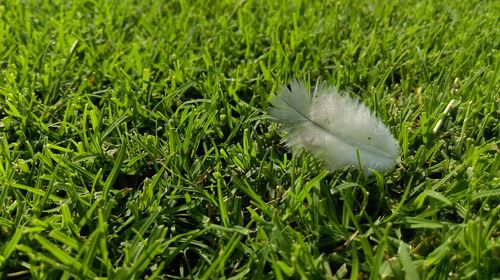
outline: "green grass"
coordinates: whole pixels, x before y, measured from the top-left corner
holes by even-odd
[[[500,126],[500,5],[498,1],[379,1],[175,1],[0,1],[0,279],[92,279],[240,278],[367,279],[500,279]],[[266,115],[270,95],[294,77],[305,79],[310,85],[321,79],[357,96],[388,125],[401,144],[400,164],[392,171],[363,179],[353,168],[330,173],[310,155],[292,155],[280,142],[283,133]]]

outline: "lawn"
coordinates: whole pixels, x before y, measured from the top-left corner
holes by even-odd
[[[229,279],[500,279],[500,2],[492,0],[311,1],[255,0],[190,1],[186,0],[156,1],[27,1],[0,0],[0,279],[173,279],[178,278]],[[322,81],[365,103],[387,126],[400,145],[396,168],[366,177],[352,167],[330,172],[321,161],[307,153],[293,153],[282,142],[285,131],[269,117],[270,96],[296,77],[312,87]]]

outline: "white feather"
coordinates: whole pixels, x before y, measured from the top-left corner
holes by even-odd
[[[290,89],[284,85],[281,93],[274,94],[270,102],[275,106],[269,109],[269,114],[278,122],[284,124],[284,129],[289,134],[284,138],[286,145],[298,151],[305,149],[323,160],[332,171],[349,166],[359,167],[360,163],[365,174],[370,174],[370,168],[381,172],[386,171],[394,167],[399,153],[399,145],[388,129],[377,117],[373,115],[367,107],[348,96],[339,94],[336,88],[323,85],[318,86],[312,95],[301,81],[295,80],[290,83]],[[358,162],[358,154],[361,162]]]

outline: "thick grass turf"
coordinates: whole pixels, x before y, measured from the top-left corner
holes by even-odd
[[[28,1],[0,0],[0,278],[71,279],[255,278],[354,279],[488,279],[500,277],[500,160],[499,156],[500,82],[500,1],[304,1],[182,1]],[[319,80],[336,86],[365,103],[387,124],[402,146],[397,169],[365,178],[351,168],[328,174],[322,164],[307,154],[293,155],[279,142],[284,133],[266,115],[270,95],[294,77],[313,85]]]

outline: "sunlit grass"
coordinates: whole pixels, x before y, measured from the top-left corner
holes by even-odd
[[[32,1],[0,1],[0,259],[0,278],[68,279],[102,278],[125,279],[208,278],[401,279],[488,279],[500,277],[499,204],[500,34],[498,1],[407,1],[382,4],[366,1],[177,1],[71,1],[59,3]],[[269,95],[295,76],[313,84],[322,79],[358,97],[388,125],[402,146],[397,168],[365,179],[352,168],[330,174],[310,155],[293,156],[280,142],[282,132],[266,115]]]

